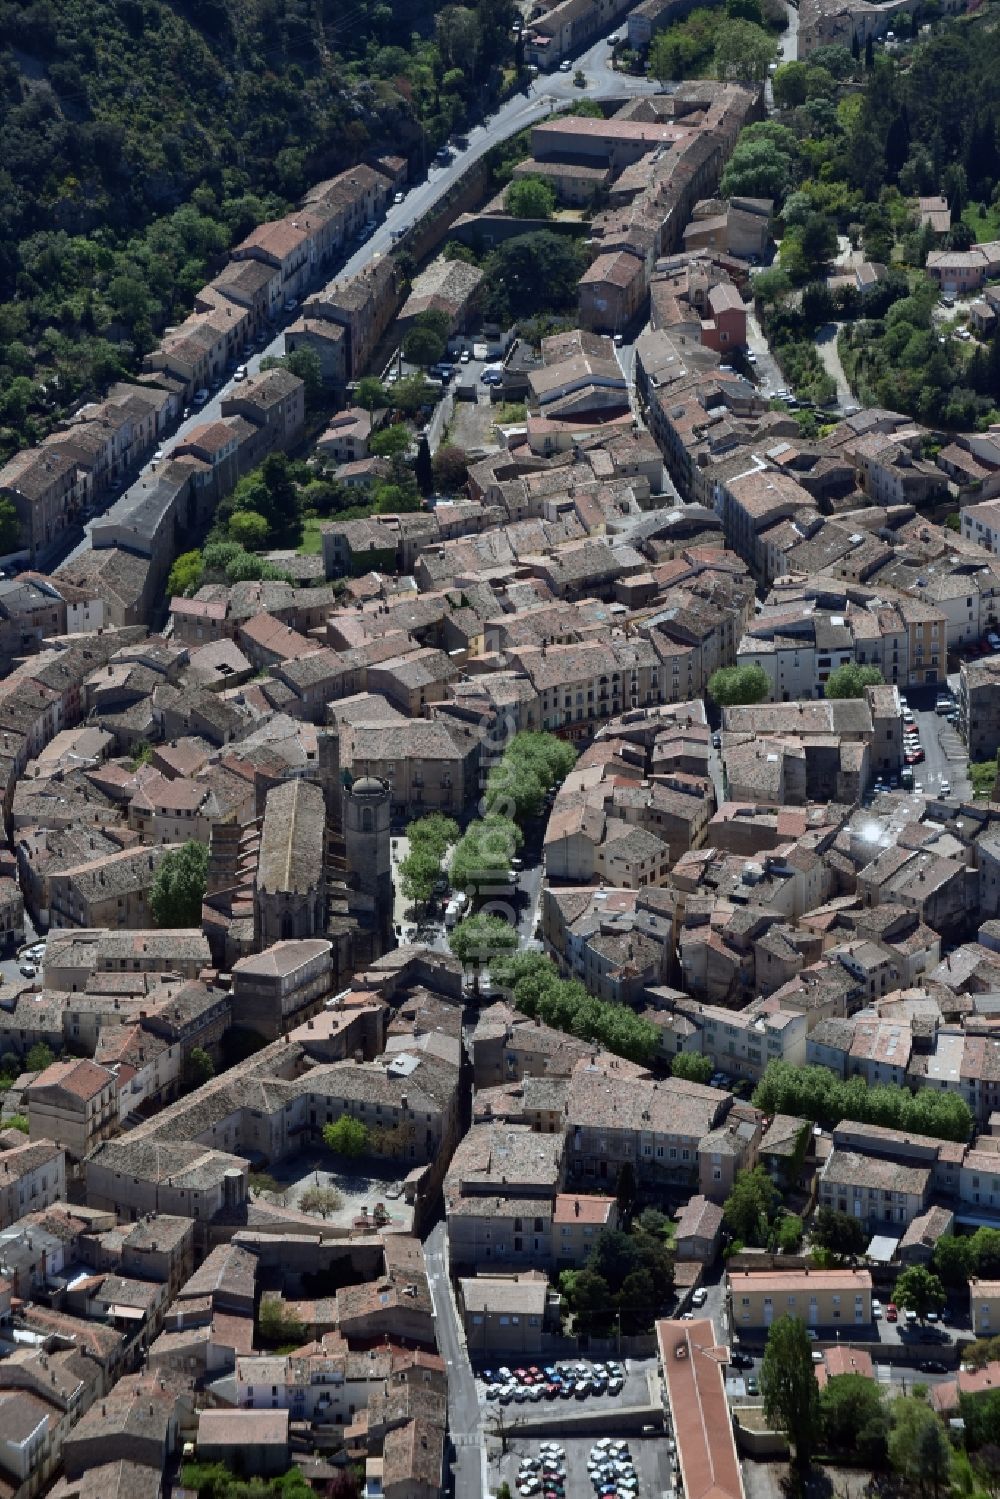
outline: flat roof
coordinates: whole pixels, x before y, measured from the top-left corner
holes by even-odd
[[[726,1350],[717,1346],[713,1326],[709,1318],[686,1322],[665,1320],[656,1324],[659,1357],[670,1406],[674,1436],[686,1499],[744,1499],[744,1490],[725,1387]]]

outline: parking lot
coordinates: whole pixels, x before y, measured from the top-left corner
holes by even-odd
[[[670,1450],[660,1431],[656,1437],[619,1436],[611,1430],[604,1438],[572,1437],[546,1441],[544,1453],[542,1442],[528,1441],[519,1436],[513,1438],[495,1470],[497,1484],[505,1480],[520,1499],[543,1499],[550,1493],[558,1499],[586,1499],[587,1495],[614,1494],[642,1499],[652,1495],[657,1499],[670,1485]],[[537,1470],[537,1487],[531,1481],[531,1472],[522,1466],[525,1460],[542,1464],[546,1455],[556,1460],[549,1465],[547,1482],[543,1470]],[[528,1482],[519,1482],[522,1472]]]
[[[573,1358],[546,1365],[511,1359],[508,1365],[479,1370],[476,1375],[480,1401],[488,1412],[503,1413],[504,1424],[529,1425],[534,1420],[548,1419],[557,1412],[588,1414],[606,1411],[611,1415],[620,1408],[647,1404],[650,1399],[650,1372],[656,1373],[656,1359],[611,1359],[602,1364],[587,1359]],[[595,1373],[602,1369],[609,1377],[620,1372],[620,1380],[602,1380]],[[519,1370],[532,1378],[529,1385],[517,1377]],[[499,1387],[506,1387],[506,1398],[500,1398]],[[565,1393],[552,1393],[554,1385]],[[540,1389],[539,1396],[529,1392]]]

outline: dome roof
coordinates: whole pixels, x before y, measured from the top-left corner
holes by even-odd
[[[386,783],[378,778],[371,776],[363,776],[354,781],[350,787],[352,795],[363,796],[380,796],[386,793],[387,789]]]

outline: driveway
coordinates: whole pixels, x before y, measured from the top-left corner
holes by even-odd
[[[780,37],[781,57],[782,62],[794,61],[798,59],[798,41],[799,17],[797,4],[787,3],[787,10],[788,18],[786,28]]]
[[[755,314],[748,310],[747,319],[747,348],[755,357],[754,373],[761,393],[768,397],[786,386],[786,381],[777,362],[772,353]]]
[[[857,404],[846,377],[840,358],[837,343],[838,334],[843,325],[839,323],[829,323],[818,330],[814,341],[821,361],[825,370],[835,382],[837,394],[837,402],[842,411],[851,405]]]

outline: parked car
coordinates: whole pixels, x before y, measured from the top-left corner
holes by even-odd
[[[898,1320],[898,1306],[893,1302],[888,1302],[886,1309],[886,1320],[893,1323]]]
[[[234,374],[234,380],[237,382],[244,382],[248,377],[248,370],[246,364],[240,364],[237,368]]]
[[[559,71],[567,74],[572,71],[572,62],[567,59],[561,62],[559,66]]]
[[[205,388],[201,388],[194,393],[193,400],[193,404],[199,407],[203,405],[209,400],[210,394],[209,390]]]
[[[692,1293],[692,1305],[701,1308],[706,1302],[708,1293],[706,1287],[699,1287]]]
[[[394,204],[398,206],[404,202],[405,194],[401,191],[397,191],[394,196]]]
[[[760,1389],[759,1382],[756,1376],[751,1373],[745,1381],[747,1393],[751,1396],[758,1396]]]

